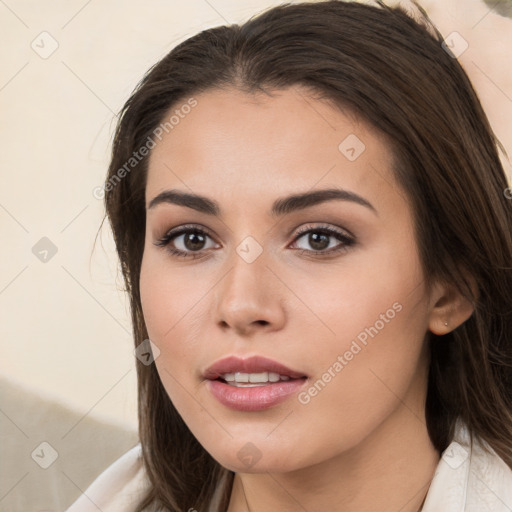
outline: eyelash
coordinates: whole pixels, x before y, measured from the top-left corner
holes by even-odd
[[[342,243],[338,247],[327,250],[316,250],[296,249],[302,254],[306,253],[311,256],[318,257],[332,256],[334,254],[348,251],[349,248],[355,244],[355,239],[345,233],[325,225],[318,226],[306,226],[298,230],[292,243],[294,243],[306,234],[311,233],[319,233],[335,237]],[[183,251],[169,246],[172,240],[183,234],[194,233],[204,235],[213,238],[207,231],[194,225],[186,225],[170,231],[157,241],[154,245],[165,248],[171,255],[179,257],[195,259],[203,257],[202,251]]]

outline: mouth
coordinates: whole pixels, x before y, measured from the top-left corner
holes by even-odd
[[[214,380],[218,379],[235,386],[242,385],[261,385],[294,379],[308,378],[306,374],[300,371],[294,370],[276,361],[260,356],[254,356],[244,359],[234,356],[229,356],[216,362],[205,371],[203,375],[207,380]]]
[[[268,371],[264,371],[257,373],[247,373],[243,372],[227,373],[223,374],[217,379],[229,385],[236,387],[254,387],[263,386],[281,381],[287,381],[292,380],[290,376]]]
[[[300,390],[308,379],[307,375],[297,370],[293,370],[282,364],[264,357],[256,356],[245,359],[232,356],[218,361],[202,374],[207,381],[208,388],[213,396],[221,403],[231,409],[242,411],[257,411],[269,408],[285,400]]]

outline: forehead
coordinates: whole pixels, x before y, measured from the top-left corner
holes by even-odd
[[[150,156],[146,192],[147,201],[163,190],[170,188],[191,189],[194,193],[216,197],[219,202],[233,202],[233,192],[244,191],[244,202],[277,195],[331,186],[340,186],[374,198],[375,202],[385,200],[386,192],[396,197],[397,187],[392,171],[392,153],[387,140],[378,131],[349,111],[340,110],[326,101],[315,99],[302,88],[293,87],[285,90],[272,91],[272,97],[263,93],[247,94],[234,89],[213,89],[194,96],[195,107],[180,110],[180,105],[186,105],[188,98],[173,106],[163,121],[175,114],[175,123],[164,132],[161,141],[157,140]],[[280,193],[271,194],[274,189]]]

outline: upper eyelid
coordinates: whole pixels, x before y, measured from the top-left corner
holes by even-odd
[[[298,235],[302,235],[310,231],[318,230],[319,231],[326,230],[333,233],[331,233],[331,237],[335,234],[340,234],[355,239],[355,237],[347,228],[329,226],[325,223],[319,222],[320,225],[315,226],[311,226],[312,223],[308,223],[303,227],[300,228],[293,231]]]
[[[200,231],[214,238],[214,236],[210,230],[204,226],[199,224],[184,224],[171,229],[167,230],[163,233],[163,236],[178,236],[184,233],[191,231]]]

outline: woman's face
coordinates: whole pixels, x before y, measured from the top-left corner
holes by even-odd
[[[236,472],[291,471],[370,447],[378,435],[400,436],[401,426],[413,422],[424,429],[424,404],[428,363],[424,341],[432,305],[426,290],[413,229],[412,209],[393,176],[391,153],[385,139],[365,123],[348,116],[296,87],[275,92],[275,97],[249,95],[233,90],[211,90],[195,96],[194,108],[172,107],[178,117],[164,129],[151,153],[146,190],[147,226],[140,282],[143,311],[149,336],[160,352],[154,363],[169,397],[198,441],[224,466]]]

